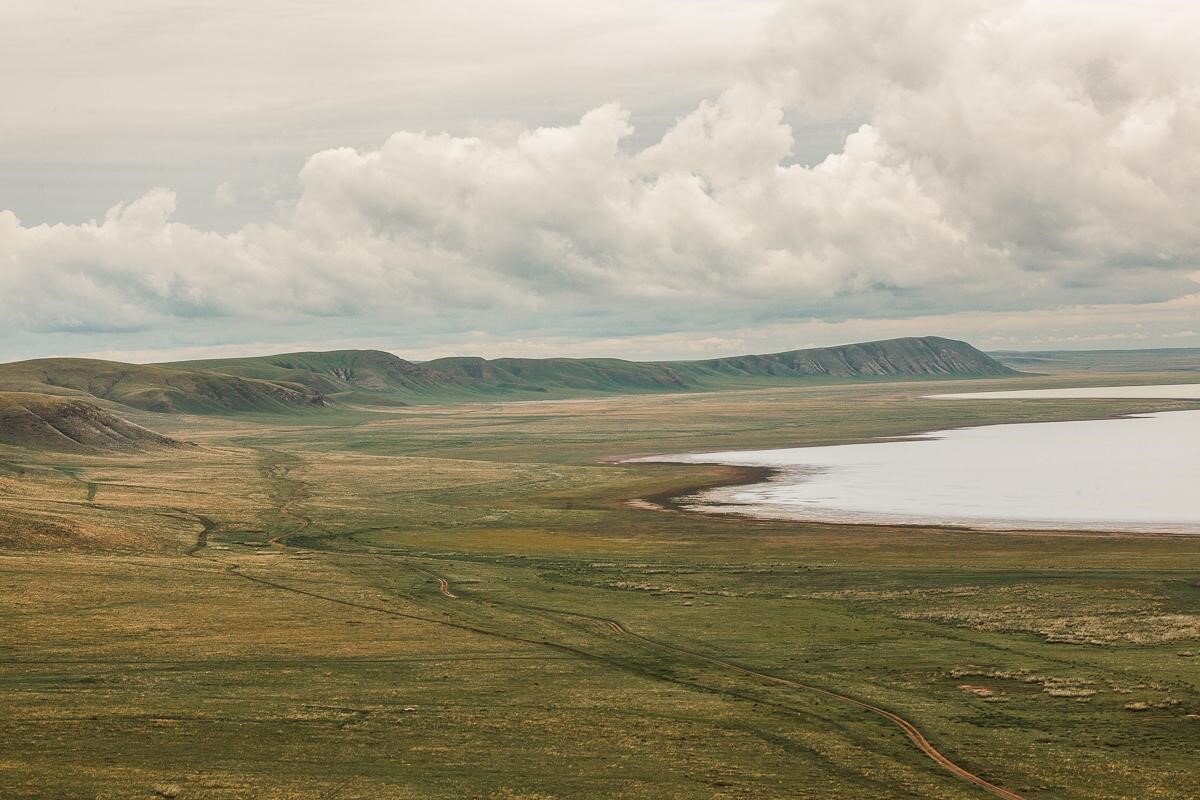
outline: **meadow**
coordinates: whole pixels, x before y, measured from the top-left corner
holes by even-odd
[[[853,526],[764,521],[679,511],[669,499],[699,487],[748,479],[742,470],[710,466],[618,463],[622,457],[694,450],[833,444],[967,425],[1104,417],[1139,411],[1197,408],[1197,403],[1160,400],[933,401],[927,393],[1069,385],[1070,375],[1034,379],[849,383],[740,391],[448,405],[328,408],[281,415],[131,415],[131,420],[198,446],[114,455],[65,455],[0,447],[0,795],[7,798],[618,798],[1186,798],[1200,796],[1200,537]],[[896,720],[910,724],[953,768],[932,758]]]

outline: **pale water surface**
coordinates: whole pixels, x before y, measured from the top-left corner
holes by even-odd
[[[1187,384],[1090,387],[963,393],[929,395],[931,399],[1079,399],[1085,398],[1096,399],[1200,399],[1200,383]]]
[[[766,517],[885,524],[956,524],[979,528],[1076,529],[1200,533],[1200,411],[1175,411],[1118,419],[990,426],[934,432],[923,438],[837,446],[689,454],[638,459],[774,467],[781,471],[767,483],[712,490],[694,498],[696,508]],[[1161,389],[1168,394],[1142,394],[1138,397],[1182,397],[1178,388],[1134,387],[1139,390]],[[962,397],[1011,396],[1015,393],[987,393]],[[1111,386],[1109,397],[1128,397]],[[1021,396],[1048,396],[1028,391]],[[1092,392],[1096,389],[1052,391]]]

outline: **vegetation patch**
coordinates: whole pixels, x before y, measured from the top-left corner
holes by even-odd
[[[919,608],[908,608],[898,613],[904,618],[943,622],[984,631],[1036,633],[1051,642],[1096,645],[1154,645],[1200,638],[1200,614],[1171,612],[1166,598],[1131,589],[1091,589],[1081,591],[1074,587],[1060,589],[1023,584],[991,588],[987,591],[955,592],[948,595],[960,600],[953,605],[935,602]],[[963,603],[960,599],[970,597],[973,602]]]

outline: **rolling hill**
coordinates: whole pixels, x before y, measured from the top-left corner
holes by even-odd
[[[1018,374],[966,343],[938,337],[923,337],[888,340],[832,347],[694,361],[638,362],[607,358],[507,358],[451,357],[416,363],[382,351],[307,352],[248,358],[194,361],[160,365],[166,368],[211,371],[305,388],[334,399],[375,400],[415,403],[531,396],[559,397],[595,394],[694,391],[818,381],[899,378],[997,377]]]
[[[303,352],[257,357],[189,361],[157,365],[165,369],[213,372],[288,386],[302,387],[310,393],[331,394],[358,391],[381,393],[421,394],[436,392],[447,377],[419,364],[405,360],[391,353],[372,350],[340,350],[336,351]]]
[[[179,447],[181,443],[125,420],[89,402],[74,398],[26,393],[0,393],[0,443],[29,449],[65,452],[94,452],[118,450],[143,450],[159,447]]]
[[[921,378],[1001,376],[1016,374],[966,343],[937,337],[924,337],[881,341],[831,347],[693,361],[633,362],[616,359],[593,359],[443,358],[421,365],[451,378],[458,385],[503,392],[541,392],[563,390],[589,393],[682,391],[785,384],[796,381],[906,377]]]
[[[694,361],[638,362],[605,358],[498,358],[454,357],[416,363],[382,351],[346,350],[143,365],[73,358],[43,359],[0,365],[0,390],[79,398],[146,411],[174,413],[286,413],[310,410],[331,403],[385,405],[421,404],[500,399],[573,397],[602,394],[679,392],[789,385],[825,381],[991,377],[1019,374],[965,343],[933,336]]]
[[[163,366],[199,370],[213,370],[249,378],[296,384],[335,397],[362,392],[376,396],[389,395],[411,402],[480,398],[515,394],[556,392],[579,393],[612,393],[636,391],[677,391],[689,388],[689,384],[668,365],[599,358],[589,359],[553,358],[548,359],[452,357],[417,364],[384,351],[345,351],[307,352],[248,358],[181,362]]]
[[[187,413],[211,413],[260,411],[283,411],[324,404],[320,393],[300,385],[289,385],[285,382],[254,380],[207,370],[191,370],[168,366],[138,365],[90,359],[56,358],[31,360],[0,365],[0,391],[23,392],[101,400],[144,411]]]
[[[701,382],[706,376],[771,378],[845,378],[850,379],[904,377],[1000,377],[1017,373],[965,342],[938,337],[910,337],[830,347],[791,351],[765,355],[754,355],[686,362],[672,362],[673,366]]]

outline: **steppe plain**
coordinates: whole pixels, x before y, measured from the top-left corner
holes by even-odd
[[[1088,373],[978,380],[834,383],[752,390],[392,407],[346,406],[283,414],[125,414],[131,420],[191,445],[117,454],[68,454],[4,447],[0,457],[0,795],[9,798],[697,798],[1186,798],[1200,796],[1200,537],[832,525],[706,515],[679,510],[670,499],[700,488],[754,477],[731,467],[618,463],[624,457],[673,452],[855,442],[959,426],[1074,419],[1198,407],[1196,402],[1161,400],[934,401],[931,392],[1182,381],[1180,372],[1124,372],[1113,378],[1092,364]],[[919,748],[901,723],[909,724],[953,769]]]

